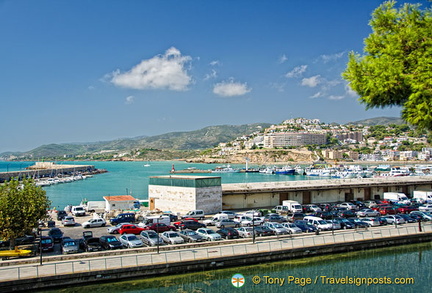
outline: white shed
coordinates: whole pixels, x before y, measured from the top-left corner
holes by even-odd
[[[118,196],[105,196],[103,197],[106,202],[107,212],[117,210],[128,210],[135,209],[135,203],[139,201],[130,195],[120,195]]]

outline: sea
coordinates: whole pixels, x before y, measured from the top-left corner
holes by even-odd
[[[172,292],[190,293],[207,292],[351,292],[429,292],[432,279],[432,243],[423,243],[339,254],[276,262],[264,263],[259,265],[245,266],[169,276],[139,279],[117,282],[106,282],[95,285],[86,285],[70,288],[60,288],[48,292],[101,292],[105,293]],[[148,184],[150,176],[168,175],[173,167],[178,170],[192,167],[205,170],[221,166],[217,164],[194,164],[177,161],[127,162],[86,162],[55,162],[59,164],[73,164],[93,165],[99,169],[107,169],[107,173],[99,174],[87,179],[44,187],[53,207],[60,209],[67,205],[77,205],[84,199],[101,201],[105,195],[124,195],[129,194],[139,199],[148,199]],[[253,173],[230,173],[212,174],[200,174],[210,176],[220,176],[223,183],[237,183],[306,180],[317,180],[306,176],[296,175],[276,175]],[[0,161],[0,172],[23,170],[35,162],[10,162]],[[232,164],[232,168],[243,168],[246,166]]]

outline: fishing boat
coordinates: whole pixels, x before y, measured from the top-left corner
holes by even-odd
[[[237,173],[241,171],[238,169],[233,168],[229,165],[225,166],[217,167],[213,170],[212,169],[212,173]]]

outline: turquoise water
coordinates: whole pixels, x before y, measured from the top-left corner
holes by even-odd
[[[180,170],[192,167],[199,169],[214,169],[219,164],[192,164],[178,161],[174,162],[163,161],[147,162],[95,162],[87,161],[85,162],[55,162],[58,164],[70,164],[93,165],[99,169],[106,169],[109,173],[99,174],[87,179],[73,182],[48,186],[43,188],[45,189],[53,207],[62,209],[67,205],[78,205],[84,198],[89,200],[102,201],[104,196],[129,194],[138,199],[148,199],[148,184],[150,176],[168,175],[174,164],[176,170]],[[196,174],[194,175],[213,176],[220,176],[222,179],[222,184],[231,183],[265,182],[278,181],[309,180],[316,180],[317,178],[295,175],[274,175],[254,173],[222,173],[210,174]],[[0,172],[23,170],[26,167],[34,164],[34,162],[4,162],[0,161]],[[232,168],[244,168],[244,165],[236,165],[232,164]],[[148,163],[149,167],[143,166]]]
[[[56,292],[76,292],[133,293],[178,292],[187,293],[207,292],[211,293],[224,292],[345,292],[430,292],[432,257],[432,245],[428,243],[348,253],[308,258],[289,261],[273,262],[260,265],[248,266],[194,273],[153,278],[146,278],[127,281],[86,286],[53,291]],[[231,284],[231,278],[236,274],[242,274],[244,278],[244,285],[238,289]],[[330,284],[337,279],[351,278],[355,284]],[[401,281],[406,284],[373,284],[381,282],[394,282]],[[260,279],[260,284],[253,284],[252,279],[257,280],[257,275]],[[277,284],[275,278],[284,279],[284,283]],[[362,284],[363,279],[372,283],[370,285]],[[288,277],[292,281],[288,284]]]

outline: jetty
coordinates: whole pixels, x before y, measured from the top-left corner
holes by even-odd
[[[35,165],[27,167],[25,170],[12,171],[6,172],[0,172],[0,183],[11,180],[13,178],[17,178],[20,180],[26,178],[32,178],[36,179],[41,178],[53,178],[57,176],[63,176],[77,174],[81,174],[85,175],[103,173],[108,172],[105,170],[96,169],[94,165],[78,165],[56,164],[52,162],[36,162]]]

